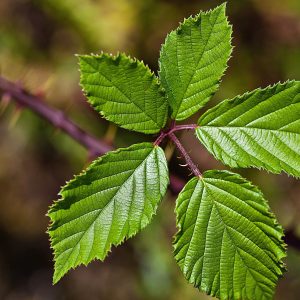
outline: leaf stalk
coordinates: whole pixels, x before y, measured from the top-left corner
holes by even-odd
[[[177,149],[178,149],[185,160],[187,165],[193,173],[194,175],[198,177],[202,177],[202,175],[198,168],[194,163],[189,155],[181,143],[175,135],[174,133],[169,133],[168,136],[172,142],[176,145]]]

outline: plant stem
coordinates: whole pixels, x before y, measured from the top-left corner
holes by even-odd
[[[198,168],[194,163],[185,149],[174,133],[171,133],[167,135],[169,136],[169,137],[176,146],[184,158],[188,166],[194,174],[194,175],[198,177],[202,177],[202,175]]]
[[[163,131],[162,130],[160,134],[154,142],[153,144],[156,146],[159,146],[160,144],[164,139],[164,138],[168,136],[168,133]]]
[[[196,124],[187,124],[185,125],[176,125],[170,130],[170,134],[171,133],[182,130],[194,130],[198,127],[200,126]]]
[[[70,136],[75,140],[87,148],[92,156],[96,156],[101,155],[113,149],[112,147],[106,143],[103,143],[93,136],[88,134],[69,119],[65,116],[63,112],[56,109],[50,107],[45,104],[43,100],[35,96],[28,93],[18,85],[7,80],[0,76],[0,88],[5,94],[10,96],[18,102],[22,106],[29,108],[43,118],[50,122],[55,127],[60,129],[66,133]]]
[[[165,138],[171,134],[177,131],[186,130],[194,130],[200,125],[195,124],[179,125],[175,125],[175,121],[167,131],[161,131],[161,132],[157,139],[155,140],[154,145],[158,146],[164,139]]]

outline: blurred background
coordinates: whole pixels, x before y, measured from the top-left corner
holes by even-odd
[[[57,130],[28,110],[6,101],[4,96],[0,105],[0,299],[10,300],[41,299],[55,299],[174,300],[212,299],[198,291],[185,281],[172,256],[172,235],[176,232],[174,210],[176,195],[169,192],[159,209],[154,221],[139,235],[112,251],[107,260],[103,263],[97,261],[68,273],[57,285],[52,286],[53,261],[47,234],[48,219],[45,214],[63,184],[88,164],[91,155],[85,149],[65,134]],[[122,51],[145,61],[153,70],[157,72],[159,51],[167,33],[178,26],[178,22],[191,15],[216,6],[223,1],[133,0],[0,0],[0,74],[22,85],[34,94],[41,96],[49,105],[62,110],[79,125],[90,133],[114,143],[116,147],[126,146],[144,139],[143,135],[115,129],[93,111],[86,102],[78,85],[79,77],[77,60],[74,54],[98,53],[102,50],[111,53]],[[228,2],[228,15],[233,27],[235,48],[219,92],[214,97],[210,105],[257,87],[289,79],[300,79],[300,0],[295,0],[233,0]],[[253,169],[237,171],[260,186],[279,220],[286,230],[292,229],[300,236],[300,182],[285,175],[277,176]],[[277,287],[275,299],[297,300],[300,294],[300,250],[290,246],[286,260],[288,271]],[[190,133],[182,133],[181,138],[201,170],[224,167],[210,156]],[[170,159],[170,169],[186,180],[189,174],[177,164],[176,154]],[[191,122],[196,122],[198,115],[191,117]]]

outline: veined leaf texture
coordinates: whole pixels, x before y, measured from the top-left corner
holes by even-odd
[[[135,59],[132,59],[124,54],[120,54],[116,56],[112,56],[105,54],[100,55],[83,55],[79,56],[81,76],[80,82],[87,96],[88,100],[94,108],[108,120],[113,122],[124,128],[131,130],[149,134],[159,132],[164,126],[166,122],[168,110],[167,100],[165,94],[156,77],[143,63]]]
[[[54,282],[58,281],[68,270],[82,264],[86,264],[95,259],[103,260],[106,256],[112,245],[117,245],[135,234],[149,223],[156,211],[158,205],[166,191],[169,180],[168,175],[167,163],[162,149],[149,143],[141,143],[109,153],[93,162],[86,171],[69,182],[60,192],[61,199],[52,206],[48,214],[52,221],[49,232],[55,256],[55,267]]]
[[[278,224],[262,194],[258,189],[240,175],[225,171],[207,171],[202,175],[191,179],[179,195],[176,204],[176,216],[178,231],[175,237],[175,258],[188,281],[206,293],[224,300],[271,300],[277,283],[284,270],[283,259],[286,253],[282,229]],[[114,55],[79,55],[81,77],[80,82],[89,102],[103,117],[126,129],[149,134],[159,133],[163,138],[176,131],[176,120],[180,121],[189,117],[205,105],[217,90],[232,51],[231,40],[232,29],[225,14],[226,5],[222,4],[213,10],[188,18],[175,30],[168,35],[161,50],[159,62],[159,77],[155,76],[145,64],[124,54]],[[51,223],[49,231],[55,258],[54,282],[58,281],[68,270],[82,264],[87,264],[94,259],[104,260],[113,245],[117,245],[135,234],[149,223],[166,191],[169,180],[167,162],[163,150],[155,143],[138,144],[111,152],[95,160],[86,171],[69,182],[60,192],[61,199],[52,206],[49,212]],[[251,167],[262,168],[275,173],[285,172],[300,178],[300,81],[288,81],[262,89],[258,89],[225,101],[206,111],[199,119],[196,134],[201,143],[219,160],[231,167]]]
[[[181,24],[177,30],[171,32],[167,37],[165,43],[162,47],[159,63],[161,68],[159,73],[162,85],[165,89],[172,111],[172,118],[178,120],[182,120],[187,118],[196,112],[208,102],[211,97],[218,89],[220,80],[227,66],[227,62],[231,54],[232,49],[231,44],[231,37],[232,29],[227,20],[225,13],[226,4],[224,4],[208,12],[202,12],[196,16],[188,18]]]
[[[214,156],[225,164],[231,167],[253,167],[262,168],[275,173],[279,173],[283,171],[296,177],[300,176],[300,81],[289,81],[284,83],[279,83],[273,86],[262,89],[258,89],[233,99],[224,101],[206,112],[198,121],[199,126],[196,132],[199,139]]]
[[[179,195],[176,203],[177,225],[179,229],[174,241],[175,251],[175,258],[188,281],[208,294],[223,299],[231,299],[238,300],[242,299],[253,300],[272,299],[276,284],[283,271],[283,264],[281,260],[285,255],[285,247],[282,240],[283,234],[282,229],[277,223],[260,191],[238,175],[227,171],[206,171],[202,178],[196,177],[190,180]]]

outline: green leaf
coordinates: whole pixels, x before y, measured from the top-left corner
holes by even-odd
[[[215,107],[206,112],[199,120],[198,124],[201,126],[196,129],[198,138],[215,157],[231,167],[252,167],[263,168],[275,173],[285,172],[300,178],[300,81],[287,82],[262,89],[258,89],[235,98],[231,100],[225,100]]]
[[[285,269],[281,260],[285,255],[285,246],[282,240],[283,234],[282,230],[269,210],[267,203],[259,190],[237,174],[225,171],[207,171],[202,178],[195,177],[189,181],[180,194],[176,203],[177,225],[179,229],[174,241],[175,249],[175,258],[188,281],[208,294],[223,299],[246,300],[259,299],[263,300],[271,299],[278,279]]]
[[[50,209],[48,214],[52,222],[48,231],[51,239],[51,244],[54,251],[55,263],[54,284],[69,270],[81,264],[86,264],[97,258],[103,261],[112,245],[119,245],[125,239],[134,235],[149,223],[167,189],[168,177],[167,163],[162,149],[149,143],[141,143],[109,153],[95,160],[84,173],[71,180],[60,192],[61,200],[57,201]]]
[[[168,112],[168,104],[163,90],[158,82],[158,80],[148,67],[138,60],[129,58],[123,54],[115,56],[111,56],[103,54],[98,56],[92,55],[85,55],[79,56],[81,77],[80,82],[84,90],[91,105],[108,120],[114,122],[120,126],[127,129],[149,134],[158,132],[165,125]]]
[[[165,89],[167,94],[169,103],[172,108],[172,118],[178,120],[182,120],[187,118],[196,112],[207,103],[213,94],[217,91],[220,80],[227,67],[227,62],[232,51],[231,42],[231,37],[232,29],[227,20],[225,13],[226,5],[224,4],[211,11],[205,12],[201,12],[195,17],[191,17],[185,20],[177,30],[171,32],[167,37],[165,43],[162,47],[159,63],[160,65],[160,76],[162,85]]]

